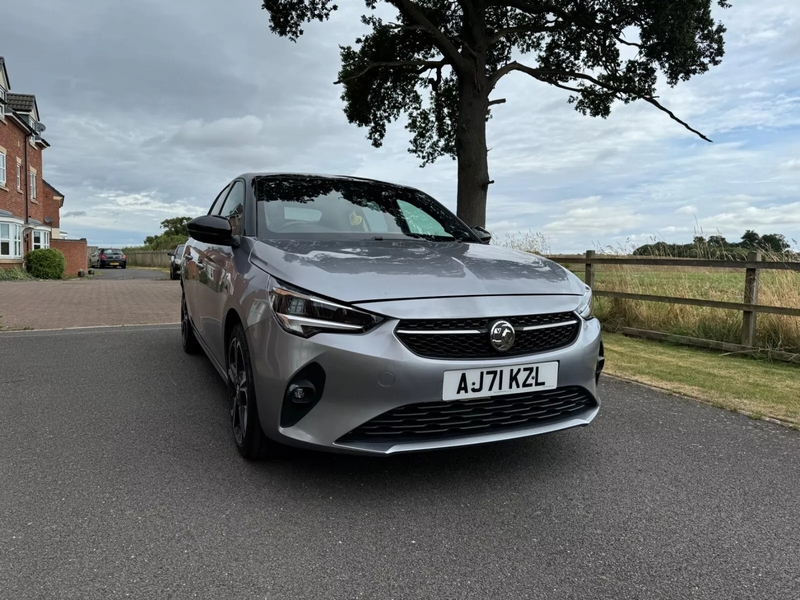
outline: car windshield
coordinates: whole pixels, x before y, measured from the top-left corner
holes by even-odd
[[[327,239],[351,238],[372,239],[424,239],[434,241],[476,241],[469,229],[440,204],[428,196],[414,190],[376,182],[318,177],[281,177],[261,177],[255,180],[255,191],[258,202],[259,237],[266,239],[284,238]]]
[[[106,255],[116,255],[121,254],[121,251],[117,249],[107,249],[103,251]]]

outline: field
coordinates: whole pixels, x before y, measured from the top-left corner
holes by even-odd
[[[740,344],[741,336],[742,313],[736,311],[650,302],[603,298],[595,298],[595,312],[608,332],[618,331],[623,327],[632,327]],[[742,302],[744,293],[744,270],[597,265],[595,289],[622,292],[736,302]],[[800,352],[800,318],[759,313],[757,329],[757,346],[764,348],[789,352]],[[760,271],[759,304],[785,307],[800,308],[800,273],[788,271]],[[579,266],[574,265],[575,273],[582,278],[583,272]]]

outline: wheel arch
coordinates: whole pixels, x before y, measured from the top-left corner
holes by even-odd
[[[230,338],[231,333],[236,324],[240,324],[244,329],[244,321],[235,308],[231,307],[226,313],[224,323],[224,340],[227,356],[227,348]]]

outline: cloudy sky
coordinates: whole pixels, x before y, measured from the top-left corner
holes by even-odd
[[[297,45],[271,34],[259,0],[140,0],[131,3],[100,0],[32,0],[4,12],[0,25],[0,53],[6,60],[13,92],[35,93],[51,147],[45,154],[44,177],[66,196],[61,227],[74,237],[88,237],[90,244],[133,245],[157,231],[162,218],[204,213],[219,190],[238,173],[254,170],[341,173],[382,179],[416,186],[455,209],[455,163],[446,158],[424,169],[407,151],[408,137],[401,123],[391,129],[383,149],[373,149],[360,129],[346,123],[337,86],[338,44],[351,44],[361,30],[358,20],[364,2],[348,0],[330,23],[310,26]],[[495,183],[490,190],[487,225],[499,239],[513,232],[540,232],[552,251],[578,251],[599,246],[627,247],[652,239],[687,242],[696,230],[738,238],[747,227],[800,240],[800,4],[797,0],[732,0],[734,8],[716,13],[728,26],[726,57],[721,67],[661,95],[662,101],[716,142],[703,142],[648,105],[618,106],[608,121],[583,117],[566,104],[566,94],[520,75],[505,78],[495,95],[509,100],[496,108],[489,126],[490,170]]]

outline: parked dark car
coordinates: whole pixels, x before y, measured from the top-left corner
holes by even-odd
[[[125,269],[127,265],[127,259],[125,255],[120,249],[110,248],[100,248],[91,255],[90,266],[101,269],[107,267],[120,268]]]
[[[540,256],[485,244],[488,232],[470,227],[434,199],[415,189],[357,178],[274,174],[245,174],[235,179],[218,195],[207,215],[190,220],[181,276],[181,334],[186,352],[204,351],[227,384],[232,434],[238,450],[246,458],[259,458],[276,449],[277,443],[349,453],[390,454],[485,443],[547,433],[589,424],[600,411],[596,385],[604,361],[600,325],[592,313],[592,291],[568,270]]]
[[[185,246],[186,245],[182,244],[177,246],[174,250],[168,253],[170,257],[170,280],[176,280],[180,278],[181,261]]]

